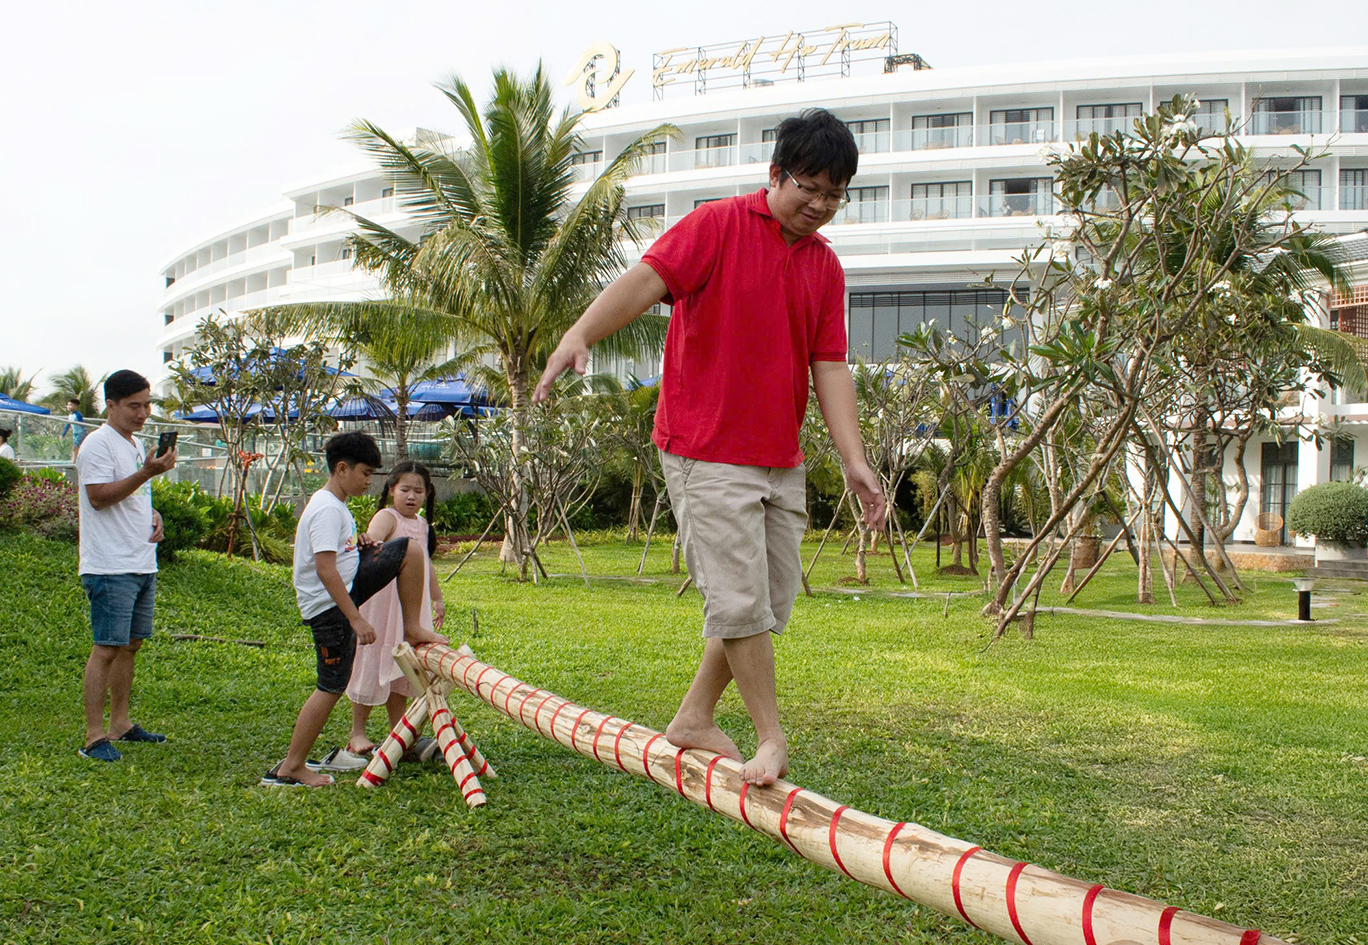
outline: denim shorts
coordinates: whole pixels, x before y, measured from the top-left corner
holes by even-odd
[[[304,621],[311,629],[316,652],[317,688],[326,693],[343,693],[349,683],[355,657],[356,637],[350,623],[338,607],[334,606]],[[349,595],[358,607],[398,577],[407,553],[409,538],[403,537],[361,549],[358,567]]]
[[[90,602],[93,639],[95,646],[126,647],[133,640],[144,640],[153,636],[153,616],[157,574],[126,573],[122,574],[81,574],[81,581]]]

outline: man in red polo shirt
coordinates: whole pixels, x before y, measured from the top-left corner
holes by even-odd
[[[586,372],[589,346],[619,330],[661,299],[672,304],[654,433],[692,579],[703,595],[705,649],[700,667],[666,735],[676,746],[700,748],[742,761],[735,744],[715,723],[713,710],[733,678],[758,734],[757,752],[742,768],[743,779],[767,786],[788,772],[787,746],[778,716],[771,632],[783,632],[801,583],[800,543],[806,528],[805,477],[798,435],[807,404],[809,372],[826,423],[844,464],[845,476],[871,526],[880,525],[885,509],[877,478],[868,466],[857,423],[855,388],[846,363],[845,284],[840,261],[817,231],[846,203],[845,189],[858,167],[858,150],[846,125],[824,110],[814,108],[779,124],[767,189],[698,207],[659,238],[636,265],[604,290],[559,342],[533,395],[536,402],[547,398],[552,382],[567,369]]]

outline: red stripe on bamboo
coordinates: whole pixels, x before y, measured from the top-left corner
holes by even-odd
[[[549,725],[550,735],[554,740],[555,735],[554,728],[556,719],[562,710],[567,706],[573,704],[566,700],[554,711]]]
[[[472,779],[477,776],[472,772],[459,782],[458,787],[464,794],[465,785]]]
[[[1025,945],[1033,945],[1020,924],[1016,902],[1016,889],[1019,876],[1028,864],[1024,862],[1019,862],[1014,865],[1009,873],[1006,886],[1006,902],[1009,918],[1018,935]]]
[[[1260,930],[1255,929],[1251,929],[1244,932],[1241,937],[1240,945],[1257,945],[1262,934]]]
[[[676,754],[674,764],[676,787],[678,793],[682,796],[686,796],[682,782],[682,755],[690,749],[684,748],[679,748]]]
[[[401,716],[400,723],[412,733],[415,738],[418,734],[418,733],[414,726],[410,723],[406,715]]]
[[[1171,927],[1172,921],[1179,908],[1170,906],[1164,909],[1160,917],[1157,933],[1159,945],[1171,945]]]
[[[491,671],[497,671],[491,666],[486,666],[478,675],[473,688],[474,693],[478,696],[479,694],[480,685],[485,674]]]
[[[781,814],[779,822],[779,831],[782,838],[790,847],[797,854],[801,857],[806,858],[787,835],[787,823],[795,797],[801,792],[802,788],[794,788],[787,796]]]
[[[533,722],[539,734],[543,734],[540,728],[539,717],[540,712],[544,706],[554,695],[548,692],[546,696],[534,711],[534,717]]]
[[[645,775],[654,782],[659,783],[651,772],[651,768],[649,760],[649,753],[651,746],[656,740],[664,737],[663,733],[658,733],[648,740],[643,749],[642,756],[644,771]]]
[[[705,779],[705,801],[710,810],[717,811],[711,800],[711,784],[713,771],[715,767],[723,757],[719,755],[710,762],[706,770]]]
[[[477,806],[470,803],[475,796],[484,797],[484,793],[482,789],[476,788],[467,793],[463,794],[464,800],[471,806]]]
[[[605,716],[596,730],[592,743],[592,750],[595,760],[604,763],[599,754],[599,742],[602,732],[608,721],[612,720],[613,716]]]
[[[626,772],[626,768],[621,759],[620,752],[620,742],[624,732],[633,727],[634,723],[629,722],[616,733],[614,741],[614,756],[616,764],[622,771]]]
[[[829,847],[836,865],[848,878],[854,878],[843,864],[838,851],[836,842],[838,826],[842,814],[849,809],[847,805],[840,805],[833,814],[829,830]]]
[[[901,889],[893,878],[890,867],[890,858],[893,841],[905,826],[906,822],[898,822],[891,830],[884,844],[882,855],[882,864],[885,876],[890,884],[891,888],[899,895],[904,898],[909,898]]]
[[[589,713],[590,709],[584,709],[573,724],[572,733],[572,740],[571,744],[572,750],[579,751],[577,744],[577,739],[578,727],[584,716]]]
[[[505,702],[504,713],[512,719],[512,714],[509,705],[512,697],[523,683],[515,679],[513,685],[505,696]],[[513,677],[504,677],[508,679]],[[521,718],[519,720],[521,725]],[[496,689],[498,684],[496,684]]]
[[[534,689],[525,696],[520,704],[518,718],[520,724],[526,725],[526,723],[523,715],[526,703],[533,696],[543,691],[539,688]]]
[[[951,886],[953,898],[956,908],[963,920],[971,926],[979,928],[968,915],[963,905],[960,887],[962,869],[969,859],[982,849],[978,846],[972,846],[961,855],[954,868],[952,874]]]
[[[756,829],[750,821],[746,812],[746,799],[750,785],[748,781],[742,783],[739,799],[739,809],[740,815],[744,823],[749,827]]]
[[[470,663],[462,674],[462,681],[464,686],[468,689],[470,688],[468,679],[468,675],[471,669],[475,668],[476,662],[472,659]]]
[[[388,773],[393,773],[393,766],[388,758],[383,751],[381,751],[376,753],[378,757],[382,760]]]
[[[361,775],[361,779],[374,786],[378,786],[383,784],[383,779],[382,779],[368,771],[363,771]]]
[[[1093,911],[1095,900],[1105,887],[1101,884],[1094,884],[1088,891],[1084,899],[1082,911],[1082,930],[1084,937],[1085,945],[1097,945],[1093,924]]]

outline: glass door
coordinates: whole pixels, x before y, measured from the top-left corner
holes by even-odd
[[[1276,514],[1283,518],[1284,522],[1279,534],[1279,544],[1288,544],[1288,534],[1285,521],[1287,507],[1297,492],[1298,470],[1298,440],[1286,444],[1266,443],[1262,445],[1262,469],[1261,512]]]

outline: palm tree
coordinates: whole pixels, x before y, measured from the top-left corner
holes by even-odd
[[[54,389],[42,398],[40,404],[61,413],[70,399],[78,400],[78,411],[85,417],[97,417],[102,409],[97,391],[98,382],[83,365],[77,364],[65,372],[52,376],[51,381]]]
[[[9,366],[0,369],[0,394],[22,402],[27,402],[34,392],[37,373],[26,379],[23,376],[22,370],[16,367]]]
[[[550,83],[541,66],[525,83],[504,69],[494,72],[492,97],[481,112],[467,84],[457,76],[438,88],[456,108],[472,144],[462,152],[450,147],[451,138],[430,134],[409,145],[369,121],[356,122],[349,136],[376,160],[394,183],[396,196],[420,232],[412,238],[353,213],[359,229],[351,241],[357,266],[377,274],[391,296],[388,303],[336,303],[318,308],[331,325],[364,328],[366,318],[387,318],[403,325],[414,318],[443,317],[450,322],[453,340],[465,350],[486,346],[495,357],[508,389],[515,455],[519,454],[532,387],[551,349],[602,287],[626,267],[625,240],[638,242],[651,231],[652,220],[628,218],[624,186],[651,143],[677,131],[663,124],[624,147],[578,199],[573,199],[576,154],[582,149],[578,114],[555,115]],[[604,354],[643,358],[659,354],[667,317],[647,314],[600,344]],[[525,577],[527,564],[521,547],[513,550]],[[525,528],[508,528],[508,534],[524,534]]]

